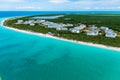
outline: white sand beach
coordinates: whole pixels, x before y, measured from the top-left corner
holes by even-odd
[[[120,48],[118,47],[113,47],[100,44],[95,44],[87,42],[79,41],[74,40],[70,40],[63,38],[53,36],[46,34],[34,32],[29,31],[21,30],[14,28],[6,26],[3,25],[4,21],[10,18],[7,18],[3,20],[1,24],[2,26],[8,29],[13,30],[20,32],[26,33],[29,34],[40,36],[48,38],[54,38],[55,39],[67,41],[80,44],[88,46],[92,46],[100,48],[108,49],[109,50],[120,51]]]

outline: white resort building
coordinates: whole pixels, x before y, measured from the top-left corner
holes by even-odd
[[[107,37],[115,38],[117,36],[117,32],[116,34],[112,29],[110,29],[107,27],[101,26],[100,29],[103,30],[104,30],[106,38]]]
[[[17,23],[15,24],[21,24],[25,21],[21,20],[17,20]]]
[[[106,31],[106,35],[104,36],[114,38],[117,36],[117,32],[116,34],[112,29],[110,29]]]
[[[99,34],[99,31],[97,27],[94,26],[90,28],[91,29],[87,31],[87,35],[96,36]]]
[[[82,30],[86,32],[88,36],[89,35],[91,36],[95,36],[99,35],[99,31],[104,31],[105,37],[109,37],[114,38],[117,36],[117,33],[113,31],[114,30],[107,28],[109,27],[102,26],[99,28],[94,25],[92,27],[88,27],[91,29],[87,30],[86,26],[87,27],[85,24],[81,24],[80,26],[73,27],[74,25],[69,23],[65,24],[61,23],[56,23],[48,21],[42,19],[38,19],[36,20],[25,20],[27,21],[21,20],[17,20],[17,23],[14,24],[24,24],[32,26],[35,26],[35,24],[42,24],[48,27],[49,28],[54,28],[59,31],[67,31],[68,29],[68,27],[72,27],[74,28],[70,28],[69,31],[72,33],[77,33],[77,34],[81,32],[79,31],[83,31]],[[63,15],[59,16],[59,17],[63,17],[61,16]]]
[[[60,27],[59,27],[55,29],[60,31],[61,30],[65,31],[69,29],[68,28]]]
[[[28,24],[31,26],[35,26],[35,24],[33,23]]]
[[[105,31],[105,32],[110,29],[107,27],[101,26],[100,29]]]
[[[80,33],[80,30],[84,29],[85,27],[86,29],[86,25],[82,24],[81,25],[73,28],[70,28],[70,32],[75,33]]]
[[[70,32],[75,33],[80,33],[80,30],[78,29],[70,28]]]

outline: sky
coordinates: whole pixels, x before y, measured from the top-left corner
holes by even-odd
[[[104,11],[109,10],[115,10],[120,11],[120,0],[0,0],[0,11],[92,11],[90,10],[94,11],[92,10],[98,11],[103,10],[101,11],[106,10]]]

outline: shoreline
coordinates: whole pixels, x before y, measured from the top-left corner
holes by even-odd
[[[120,53],[120,48],[118,47],[114,47],[100,44],[96,44],[87,42],[80,41],[72,40],[67,39],[54,36],[53,36],[46,34],[35,32],[34,32],[23,30],[18,29],[6,26],[3,25],[5,24],[3,24],[5,20],[8,20],[10,18],[6,18],[1,21],[1,26],[2,26],[8,29],[20,32],[29,34],[34,35],[40,36],[48,38],[52,38],[57,40],[61,40],[65,41],[79,44],[89,46],[98,47],[96,48],[101,48],[109,50],[119,51]],[[12,17],[12,19],[13,19],[13,18]]]

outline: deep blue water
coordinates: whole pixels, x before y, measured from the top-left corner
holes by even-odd
[[[4,80],[120,80],[120,52],[99,48],[72,43],[64,41],[57,40],[49,38],[42,37],[28,34],[22,33],[7,29],[2,26],[0,26],[0,77]],[[9,17],[20,16],[30,15],[43,14],[61,14],[65,13],[68,14],[75,13],[79,13],[84,14],[82,13],[91,14],[102,14],[104,13],[119,14],[120,12],[93,12],[65,12],[67,11],[61,12],[57,12],[53,11],[55,12],[0,12],[0,22],[5,18]]]
[[[0,11],[0,17],[5,17],[18,16],[32,15],[46,14],[120,14],[120,11]]]

